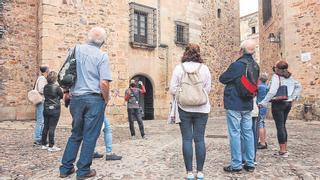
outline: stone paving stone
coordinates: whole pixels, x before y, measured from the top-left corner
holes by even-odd
[[[284,159],[273,158],[272,154],[277,150],[277,143],[274,122],[270,120],[267,121],[268,146],[268,150],[258,150],[257,157],[258,164],[254,173],[249,173],[245,172],[230,174],[223,172],[222,167],[229,164],[230,159],[229,144],[226,127],[226,122],[224,118],[211,118],[208,122],[206,133],[207,156],[204,169],[206,179],[270,179],[274,180],[283,179],[320,179],[320,147],[319,143],[320,139],[320,122],[306,122],[293,120],[289,120],[287,124],[289,136],[289,143],[290,158]],[[103,159],[97,159],[93,161],[92,168],[97,169],[97,176],[91,179],[122,180],[142,179],[151,180],[170,180],[183,179],[185,175],[181,144],[181,137],[178,125],[167,125],[165,121],[156,120],[154,121],[145,121],[146,131],[149,139],[144,140],[139,137],[135,140],[129,139],[129,130],[127,124],[115,125],[113,127],[114,144],[113,148],[115,153],[123,156],[122,161],[106,161]],[[0,122],[0,180],[15,179],[19,180],[28,179],[46,179],[51,180],[60,179],[58,170],[63,152],[63,151],[51,153],[38,147],[33,147],[33,130],[34,122]],[[56,131],[56,142],[57,146],[64,148],[67,140],[70,134],[70,127],[65,123],[60,123]],[[98,141],[97,150],[102,154],[105,150],[102,134]],[[75,175],[65,179],[75,179]]]

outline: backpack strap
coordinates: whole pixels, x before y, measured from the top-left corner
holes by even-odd
[[[186,71],[184,65],[183,67],[183,63],[181,63],[181,66],[184,73],[188,72]]]
[[[130,95],[132,93],[134,96],[137,102],[138,101],[139,101],[138,97],[135,95],[134,91],[130,88],[129,87],[130,91]]]
[[[202,64],[201,62],[199,66],[196,71],[197,72],[199,72],[202,66]]]
[[[193,72],[199,72],[202,66],[202,63],[200,63],[199,67]],[[184,66],[183,67],[183,63],[181,63],[181,66],[184,73],[188,73],[187,72]]]

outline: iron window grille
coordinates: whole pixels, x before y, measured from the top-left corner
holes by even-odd
[[[187,45],[189,42],[189,25],[186,23],[180,21],[176,21],[175,24],[176,24],[175,27],[175,43],[181,45]]]
[[[263,18],[263,24],[265,25],[270,18],[272,17],[272,7],[271,0],[262,0]]]
[[[131,2],[133,3],[129,3],[130,9],[130,28],[129,26],[130,32],[130,43],[132,47],[145,48],[150,48],[152,49],[156,47],[157,41],[157,26],[156,22],[157,18],[156,9],[154,8]]]

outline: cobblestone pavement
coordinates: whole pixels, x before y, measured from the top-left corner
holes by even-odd
[[[254,173],[243,172],[234,174],[230,174],[223,172],[222,167],[228,164],[230,159],[229,146],[226,128],[226,123],[224,118],[211,118],[208,123],[206,134],[207,156],[204,170],[206,179],[316,179],[320,179],[320,122],[308,122],[289,120],[287,124],[289,136],[289,143],[290,156],[286,159],[279,159],[272,156],[273,152],[277,149],[276,135],[274,123],[270,120],[267,121],[268,138],[269,148],[265,150],[258,151],[257,156],[258,164]],[[123,156],[123,160],[110,162],[103,159],[94,160],[92,167],[97,170],[97,175],[94,179],[104,179],[108,180],[117,179],[130,180],[134,179],[153,180],[164,179],[162,180],[181,179],[185,176],[183,159],[181,149],[181,139],[179,129],[177,125],[167,125],[165,121],[145,121],[145,126],[149,139],[145,140],[138,138],[135,140],[129,140],[129,130],[127,124],[117,125],[113,126],[114,144],[114,152]],[[0,122],[0,180],[13,179],[58,179],[58,169],[63,151],[60,152],[50,153],[32,145],[33,122],[23,122],[19,121],[14,123],[6,122]],[[70,134],[70,126],[59,124],[56,134],[56,142],[57,146],[64,148],[67,138]],[[99,138],[97,150],[101,153],[105,151],[102,136]],[[68,179],[76,179],[74,175]]]

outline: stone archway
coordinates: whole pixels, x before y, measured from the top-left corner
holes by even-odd
[[[131,80],[133,79],[137,81],[142,81],[145,86],[146,90],[146,93],[140,97],[140,104],[143,109],[144,115],[143,119],[146,120],[153,120],[154,118],[154,103],[153,86],[151,80],[147,77],[143,75],[136,75],[132,77]]]

